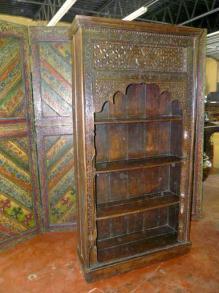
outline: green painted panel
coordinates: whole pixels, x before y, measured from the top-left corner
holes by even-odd
[[[47,179],[48,193],[49,215],[49,221],[50,225],[54,225],[61,224],[71,223],[75,221],[76,203],[76,198],[74,184],[74,171],[73,150],[73,146],[72,135],[62,135],[60,136],[50,136],[45,138]]]
[[[36,225],[34,211],[34,205],[33,194],[28,155],[28,150],[25,148],[28,144],[28,138],[15,138],[0,141],[0,242],[12,236],[21,235],[19,234],[36,228]]]

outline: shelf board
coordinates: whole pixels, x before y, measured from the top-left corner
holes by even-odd
[[[160,156],[152,157],[137,159],[132,159],[119,161],[107,162],[96,163],[96,173],[107,173],[132,170],[148,168],[157,166],[168,165],[174,163],[179,163],[184,159],[179,157],[171,155],[166,155],[164,156]]]
[[[153,198],[148,198],[148,196],[144,196],[136,198],[132,198],[127,200],[115,202],[101,204],[97,206],[97,221],[128,215],[133,214],[140,213],[149,210],[161,208],[170,206],[175,205],[179,203],[179,196],[176,195],[170,192],[165,192],[164,195],[156,194],[153,195]]]
[[[162,247],[166,247],[175,243],[177,243],[177,232],[172,228],[168,225],[162,226],[143,231],[138,232],[119,236],[112,238],[97,241],[98,255],[98,261],[102,262],[110,260],[117,258],[120,258],[135,255],[147,251],[156,249]]]
[[[147,123],[154,122],[173,121],[180,121],[182,120],[182,116],[176,115],[168,115],[164,116],[159,116],[144,118],[123,118],[111,119],[113,118],[105,119],[96,119],[95,121],[95,125],[106,124],[121,124],[140,123]]]

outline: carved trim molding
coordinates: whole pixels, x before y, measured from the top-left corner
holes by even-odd
[[[93,89],[94,87],[94,90],[95,112],[100,112],[102,108],[104,102],[109,101],[113,102],[113,98],[116,92],[120,92],[124,94],[125,94],[127,86],[134,83],[152,83],[151,80],[143,79],[116,80],[102,80],[98,79],[94,81]],[[158,84],[161,92],[165,91],[169,91],[171,94],[173,99],[176,99],[180,101],[184,101],[185,99],[186,94],[187,90],[187,82],[185,81],[167,81],[153,80],[153,84],[154,83]]]

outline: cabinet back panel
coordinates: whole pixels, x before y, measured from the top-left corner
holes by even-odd
[[[183,131],[182,122],[178,122],[178,123],[171,122],[171,153],[173,153],[178,156],[182,156],[182,147],[183,135]]]
[[[126,94],[122,94],[120,91],[115,94],[113,103],[107,102],[104,104],[101,112],[95,113],[95,119],[121,118],[142,117],[165,115],[171,115],[173,111],[177,111],[177,104],[173,109],[172,104],[171,95],[169,92],[165,91],[161,93],[158,86],[154,84],[132,84],[128,86]]]
[[[99,161],[107,161],[108,159],[109,140],[109,136],[107,130],[108,126],[106,125],[101,125],[101,127],[97,126],[95,130],[95,142],[97,157]]]
[[[169,208],[168,224],[168,225],[173,228],[173,229],[178,230],[178,224],[179,210],[179,206],[172,206],[170,207]]]
[[[125,114],[127,110],[127,100],[125,96],[121,93],[117,93],[116,96],[116,103],[112,104],[113,103],[109,103],[108,112],[106,110],[107,117],[113,117],[118,118],[122,116],[124,117]]]
[[[145,144],[146,138],[145,131],[146,131],[142,126],[141,124],[130,124],[132,125],[128,125],[128,148],[128,154],[131,158],[135,158],[144,157],[145,155]]]
[[[179,194],[180,190],[180,185],[179,185],[181,173],[181,166],[177,165],[175,167],[171,167],[170,170],[170,190],[176,194]]]
[[[144,157],[168,154],[170,153],[170,122],[151,122],[146,124],[140,123],[133,124],[129,125],[121,124],[96,125],[96,138],[95,136],[96,152],[97,153],[96,160],[97,162],[110,161],[114,161],[119,160],[140,158]]]
[[[96,178],[96,186],[97,204],[105,203],[113,201],[117,201],[125,199],[137,197],[145,194],[162,192],[163,191],[169,190],[169,166],[163,166],[161,167],[155,167],[147,169],[141,170],[130,171],[120,172],[105,174],[99,174]]]
[[[125,96],[127,107],[127,111],[126,113],[128,117],[136,116],[140,117],[145,115],[146,103],[146,85],[142,86],[140,86],[130,85],[127,90],[127,95]]]
[[[163,208],[159,209],[153,210],[142,213],[124,216],[105,220],[99,221],[97,223],[98,239],[103,239],[110,238],[122,235],[138,232],[145,230],[165,225],[168,223],[168,208]]]
[[[115,125],[109,125],[107,128],[107,132],[109,144],[108,145],[108,161],[121,160],[126,159],[128,154],[127,150],[127,146],[129,135],[129,133],[126,125],[119,125],[113,126]],[[98,154],[98,150],[100,146],[96,149]]]

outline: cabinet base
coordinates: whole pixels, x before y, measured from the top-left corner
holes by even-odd
[[[108,277],[126,272],[138,268],[140,268],[146,265],[152,264],[173,258],[186,253],[190,250],[191,246],[191,242],[187,242],[185,243],[178,243],[178,244],[164,249],[151,252],[146,254],[140,255],[135,256],[112,262],[98,264],[97,266],[88,269],[84,268],[83,269],[85,279],[87,282],[91,282],[95,281],[99,279],[103,279]]]

